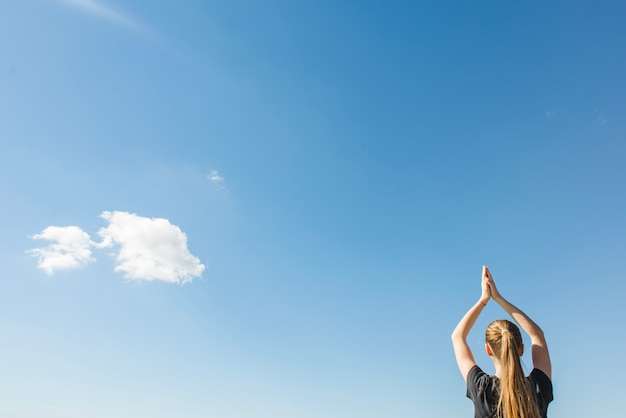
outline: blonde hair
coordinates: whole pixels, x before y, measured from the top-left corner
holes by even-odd
[[[519,328],[509,320],[496,320],[489,324],[486,330],[486,340],[494,354],[499,359],[502,370],[502,376],[500,380],[500,395],[497,407],[497,416],[504,418],[541,418],[534,394],[522,368],[520,357],[522,345],[522,338]]]

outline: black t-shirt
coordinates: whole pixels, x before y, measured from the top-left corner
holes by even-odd
[[[467,397],[473,401],[475,411],[474,418],[494,418],[499,398],[499,379],[482,371],[476,364],[469,372],[467,378]],[[528,378],[536,393],[536,398],[540,414],[542,418],[547,418],[547,411],[548,405],[553,399],[553,388],[550,380],[545,373],[535,367],[527,378]]]

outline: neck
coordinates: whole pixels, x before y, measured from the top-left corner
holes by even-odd
[[[498,377],[500,380],[502,377],[502,367],[499,361],[496,361],[494,358],[495,376]]]

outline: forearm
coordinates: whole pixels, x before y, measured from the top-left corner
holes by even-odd
[[[520,309],[518,308],[500,295],[493,298],[521,327],[532,339],[544,339],[544,335],[542,329]]]
[[[455,328],[452,334],[452,340],[460,338],[460,339],[465,340],[480,314],[486,305],[488,300],[480,299],[474,304],[466,313]]]
[[[451,337],[457,363],[460,372],[464,379],[467,380],[467,376],[471,368],[475,366],[474,358],[470,348],[466,340],[469,333],[486,304],[487,300],[482,300],[482,298],[477,303],[470,308],[460,321],[454,330]]]

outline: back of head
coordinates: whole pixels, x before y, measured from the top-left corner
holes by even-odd
[[[532,391],[521,366],[520,355],[522,347],[522,338],[519,328],[513,323],[507,320],[497,320],[488,325],[486,332],[486,341],[499,361],[502,369],[502,376],[500,380],[500,396],[497,409],[497,416],[505,418],[540,418],[539,411]]]

